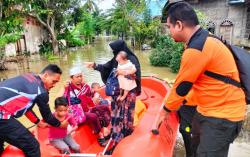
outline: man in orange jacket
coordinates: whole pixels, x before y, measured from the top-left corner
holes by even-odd
[[[186,2],[179,2],[170,6],[166,11],[167,18],[167,26],[169,29],[171,35],[176,42],[184,42],[187,46],[182,56],[180,69],[175,82],[161,114],[163,118],[166,117],[168,112],[175,111],[179,108],[185,97],[191,89],[193,90],[195,99],[197,103],[197,109],[198,113],[194,116],[195,126],[193,129],[193,136],[199,137],[199,144],[196,152],[196,156],[201,157],[226,157],[228,153],[230,143],[232,143],[238,135],[245,115],[246,109],[245,95],[242,89],[207,76],[204,72],[209,71],[229,77],[237,81],[240,81],[239,74],[234,58],[229,49],[219,40],[209,36],[209,32],[201,28],[196,14],[193,8]]]

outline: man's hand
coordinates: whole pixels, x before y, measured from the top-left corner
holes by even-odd
[[[67,128],[69,124],[68,119],[69,118],[66,119],[62,122],[61,123],[60,128]]]
[[[156,127],[159,128],[162,122],[168,119],[169,113],[170,112],[167,112],[163,109],[160,114],[159,118],[156,124]]]
[[[85,62],[86,67],[89,68],[94,68],[96,64],[93,62]]]
[[[71,82],[70,80],[67,80],[64,86],[66,88],[68,88]]]
[[[158,127],[161,123],[162,122],[168,119],[169,113],[170,112],[167,112],[163,109],[160,114],[159,120],[157,124]]]
[[[37,123],[37,126],[40,128],[45,128],[49,126],[48,124],[43,121],[39,121],[41,122]]]
[[[163,109],[160,113],[160,114],[157,120],[154,125],[155,125],[154,127],[153,125],[152,132],[154,135],[158,135],[159,134],[159,130],[158,130],[162,122],[168,119],[168,115],[170,114]]]

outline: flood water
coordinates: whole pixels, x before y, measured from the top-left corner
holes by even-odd
[[[10,78],[22,74],[26,72],[30,72],[39,73],[43,67],[50,63],[54,63],[59,65],[63,70],[62,78],[55,88],[50,91],[50,104],[52,104],[58,93],[63,86],[65,82],[69,79],[69,69],[74,66],[80,66],[84,72],[85,81],[89,83],[96,82],[102,83],[99,73],[93,70],[87,69],[84,65],[85,62],[95,61],[97,63],[104,63],[113,57],[112,52],[108,45],[109,41],[104,38],[98,38],[95,44],[91,46],[80,49],[72,49],[68,52],[63,55],[58,59],[50,61],[44,59],[38,55],[34,55],[30,57],[29,65],[30,69],[25,68],[26,62],[21,65],[16,63],[12,63],[8,66],[10,69],[6,71],[0,71],[0,78]],[[135,51],[140,61],[142,70],[142,75],[147,76],[156,76],[163,79],[172,80],[174,79],[176,75],[170,72],[169,68],[159,67],[154,67],[149,64],[148,56],[150,55],[150,51],[143,52]],[[248,130],[250,126],[249,122],[246,122],[246,128],[244,132],[231,147],[230,150],[230,157],[250,157],[250,137],[248,137],[250,134]],[[180,136],[177,141],[175,157],[184,157],[183,143]],[[28,127],[33,125],[23,116],[20,120],[24,125]],[[35,111],[40,115],[37,108],[35,107]],[[51,106],[51,107],[53,111],[53,107]]]

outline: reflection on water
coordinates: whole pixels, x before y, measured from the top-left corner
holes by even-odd
[[[69,69],[74,66],[79,66],[83,69],[85,81],[90,83],[97,82],[101,83],[101,79],[99,73],[93,70],[88,69],[84,66],[84,62],[94,61],[98,63],[104,63],[113,57],[111,50],[108,45],[108,41],[100,38],[96,42],[95,44],[90,47],[74,50],[73,49],[64,55],[58,60],[49,61],[42,59],[39,55],[35,55],[30,58],[30,69],[23,68],[23,65],[18,65],[15,63],[9,65],[10,70],[6,71],[0,71],[0,78],[10,78],[22,74],[26,72],[30,72],[39,73],[43,67],[50,63],[54,63],[59,65],[63,70],[63,72],[61,80],[55,88],[50,91],[50,103],[52,111],[53,109],[53,102],[56,97],[58,92],[63,86],[65,81],[69,79],[68,75],[69,73]],[[149,76],[153,75],[163,79],[168,78],[168,80],[172,80],[175,78],[175,74],[171,73],[168,68],[156,67],[152,67],[149,63],[148,57],[151,52],[139,52],[137,51],[135,52],[139,59],[141,64],[142,74],[143,75]],[[245,157],[250,156],[250,145],[245,142],[240,142],[242,143],[237,143],[233,145],[233,149],[231,149],[231,157],[236,157],[239,150],[241,153],[240,157]],[[183,157],[184,155],[183,147],[183,143],[178,141],[176,155],[176,157]],[[24,125],[29,126],[33,125],[24,117],[20,118],[20,120]],[[34,110],[39,115],[37,107],[35,107]]]

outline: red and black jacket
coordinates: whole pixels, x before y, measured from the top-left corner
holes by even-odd
[[[49,97],[48,92],[45,88],[42,81],[41,81],[40,77],[31,73],[30,73],[22,75],[4,81],[0,83],[0,109],[1,119],[5,119],[9,117],[13,117],[18,118],[25,114],[30,121],[36,124],[40,121],[39,119],[32,110],[33,106],[37,104],[40,112],[44,121],[53,126],[60,126],[61,123],[53,116],[50,109],[48,104],[49,100]]]

